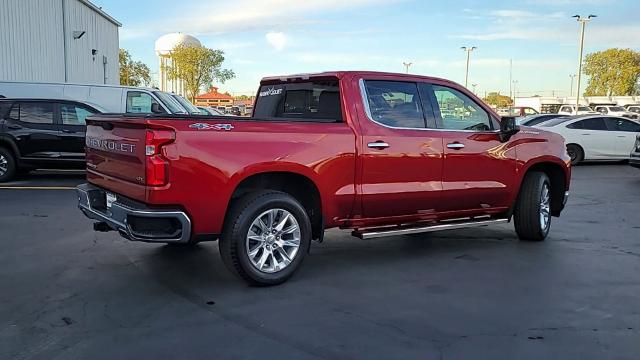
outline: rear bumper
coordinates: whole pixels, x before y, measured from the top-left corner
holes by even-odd
[[[117,199],[107,206],[106,196],[107,190],[86,183],[75,187],[78,198],[78,207],[87,217],[105,224],[111,229],[117,231],[124,237],[133,241],[172,243],[187,243],[191,238],[191,221],[185,212],[179,210],[151,209],[130,199],[115,194]]]

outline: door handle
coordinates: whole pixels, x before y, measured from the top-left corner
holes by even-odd
[[[583,133],[580,135],[584,135],[589,136],[592,134],[587,133]]]
[[[76,131],[67,129],[62,129],[62,132],[67,133],[76,133]]]
[[[8,125],[6,126],[10,129],[21,129],[22,127],[18,125]]]
[[[623,135],[619,135],[616,137],[621,138],[625,138],[628,136]]]
[[[459,150],[465,147],[465,145],[464,144],[457,142],[453,142],[455,143],[451,143],[447,144],[447,148],[452,149]]]
[[[380,141],[372,142],[368,143],[367,145],[369,148],[376,149],[380,150],[388,148],[390,146],[388,143],[378,140]]]

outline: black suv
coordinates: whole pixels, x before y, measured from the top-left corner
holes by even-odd
[[[86,117],[101,112],[91,106],[78,102],[62,100],[34,99],[0,99],[0,182],[8,181],[19,171],[29,171],[36,168],[73,169],[83,169],[85,165],[85,134],[86,128],[85,121]]]

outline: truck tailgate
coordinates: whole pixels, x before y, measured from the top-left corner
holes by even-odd
[[[140,201],[146,200],[147,173],[147,166],[148,158],[145,154],[146,139],[149,127],[146,119],[141,117],[129,119],[124,117],[98,116],[87,120],[86,145],[87,179],[97,185]]]

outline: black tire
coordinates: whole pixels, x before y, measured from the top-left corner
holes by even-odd
[[[584,153],[583,148],[576,144],[569,144],[566,146],[568,155],[571,157],[571,165],[576,165],[584,160]]]
[[[514,223],[517,234],[521,240],[532,241],[543,241],[548,234],[550,228],[551,218],[550,210],[551,198],[551,185],[549,179],[545,173],[539,172],[531,172],[526,174],[522,185],[520,191],[514,213]],[[548,198],[546,216],[547,221],[545,226],[542,225],[543,221],[541,219],[544,212],[542,204],[543,192],[546,187]]]
[[[280,284],[289,279],[300,266],[309,249],[312,235],[310,220],[304,208],[295,198],[288,194],[278,191],[264,190],[250,193],[233,202],[230,208],[219,243],[219,247],[223,261],[228,269],[242,278],[251,285],[258,286],[268,286]],[[249,229],[254,221],[263,213],[273,209],[282,209],[287,211],[296,219],[300,234],[299,246],[294,257],[288,265],[279,271],[271,272],[265,272],[260,270],[251,262],[246,245]]]
[[[17,169],[17,165],[16,160],[12,152],[4,148],[0,147],[0,183],[10,181],[15,176]]]

